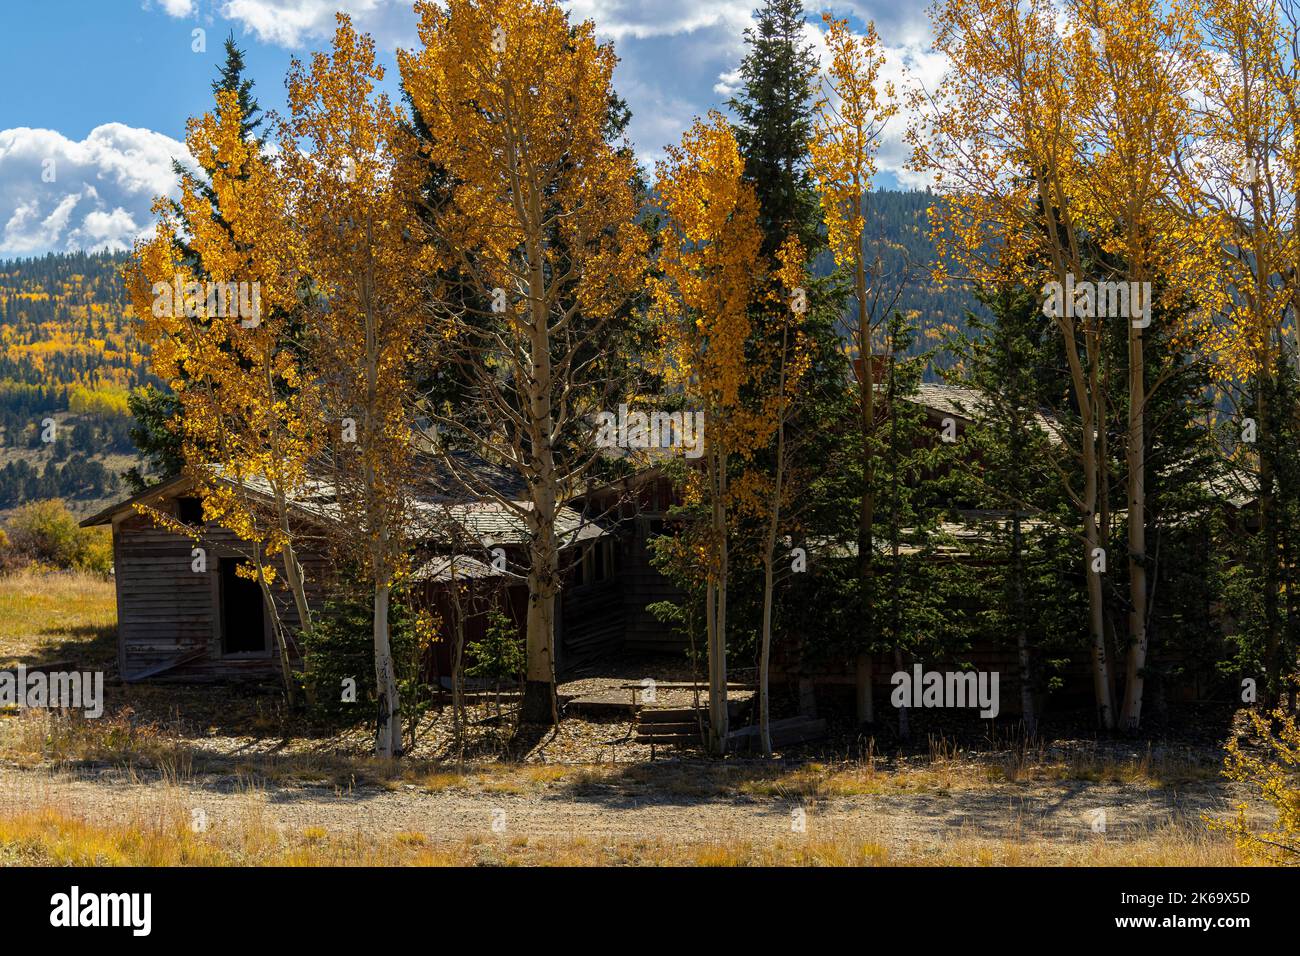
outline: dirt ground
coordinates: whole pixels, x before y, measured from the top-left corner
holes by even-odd
[[[1087,843],[1147,840],[1174,832],[1181,839],[1202,831],[1201,814],[1227,812],[1235,796],[1219,782],[1192,782],[1182,787],[1148,787],[1123,783],[1070,780],[1047,783],[1022,782],[890,792],[824,796],[780,792],[780,786],[747,793],[742,785],[710,795],[685,782],[709,771],[688,765],[661,762],[655,770],[639,765],[503,786],[489,779],[340,787],[332,784],[251,782],[246,776],[208,774],[181,781],[121,770],[0,769],[0,813],[15,814],[46,806],[102,825],[183,815],[215,831],[236,831],[254,820],[291,836],[319,828],[332,834],[360,833],[379,838],[417,832],[433,843],[454,843],[487,835],[536,840],[662,841],[678,844],[776,840],[798,832],[822,839],[870,842],[897,856],[922,857],[955,840],[1049,843],[1063,852]]]

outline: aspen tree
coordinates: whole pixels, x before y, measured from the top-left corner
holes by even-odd
[[[184,231],[170,202],[157,201],[158,227],[152,238],[138,245],[129,276],[133,305],[156,372],[169,382],[180,403],[180,428],[187,472],[197,485],[207,520],[235,532],[251,549],[253,576],[261,586],[272,618],[287,693],[294,698],[289,651],[270,590],[276,572],[267,562],[278,557],[304,630],[310,630],[312,618],[296,548],[290,505],[308,484],[308,464],[317,447],[313,431],[319,395],[291,341],[291,325],[300,305],[298,293],[305,262],[304,249],[286,208],[284,183],[279,171],[263,157],[259,143],[248,135],[235,91],[218,91],[216,112],[190,121],[187,146],[209,172],[207,184],[185,179],[178,208],[190,227]],[[222,210],[220,219],[211,214],[214,199]],[[194,272],[195,259],[202,262],[203,275]]]
[[[873,721],[871,654],[876,633],[871,595],[875,528],[874,436],[882,415],[876,401],[874,328],[882,319],[879,279],[866,259],[867,204],[877,168],[877,156],[884,128],[897,111],[892,84],[881,84],[879,76],[885,57],[873,22],[862,36],[853,35],[847,21],[823,14],[831,60],[822,79],[822,94],[817,100],[809,149],[830,247],[838,267],[851,275],[852,317],[849,324],[860,366],[857,385],[859,424],[859,455],[863,476],[863,491],[859,501],[858,546],[858,587],[866,633],[857,660],[859,722]]]
[[[293,215],[309,250],[312,287],[305,331],[316,374],[324,384],[328,412],[321,426],[332,438],[342,531],[366,569],[373,588],[373,636],[378,704],[375,752],[382,757],[399,757],[403,748],[400,701],[390,639],[389,606],[394,583],[407,569],[410,524],[408,497],[404,489],[412,459],[412,435],[405,402],[409,389],[412,343],[421,320],[421,290],[415,277],[429,271],[429,248],[423,241],[414,198],[423,172],[414,138],[406,130],[401,112],[376,87],[385,78],[370,36],[357,33],[347,16],[339,15],[331,53],[316,53],[307,67],[295,60],[287,80],[290,115],[282,132],[283,159],[290,184]]]
[[[1175,158],[1187,152],[1195,131],[1189,95],[1201,44],[1187,4],[1145,0],[1077,0],[1069,6],[1074,25],[1069,38],[1080,93],[1081,135],[1089,192],[1079,196],[1080,220],[1110,267],[1098,276],[1128,290],[1129,309],[1110,320],[1125,323],[1127,343],[1126,523],[1129,578],[1128,646],[1121,717],[1124,727],[1135,730],[1140,722],[1147,651],[1150,601],[1147,543],[1147,409],[1153,393],[1179,356],[1164,356],[1155,381],[1148,382],[1145,333],[1157,304],[1150,299],[1165,277],[1178,273],[1186,233],[1177,212],[1181,179]],[[1134,293],[1145,301],[1145,314],[1138,314]]]
[[[705,606],[709,673],[710,747],[715,753],[725,752],[728,727],[727,692],[727,599],[730,570],[729,536],[733,521],[731,470],[735,459],[745,460],[770,439],[772,420],[746,406],[742,392],[753,381],[745,350],[753,332],[750,308],[762,286],[766,267],[760,254],[762,235],[757,223],[757,200],[752,186],[744,179],[744,163],[725,119],[715,111],[705,120],[697,119],[678,146],[670,146],[657,170],[658,188],[666,220],[659,265],[663,275],[651,281],[652,304],[661,329],[663,367],[670,386],[681,390],[705,418],[705,469],[690,471],[686,486],[686,501],[701,503],[709,510],[709,524],[700,547],[706,577]]]
[[[437,408],[427,410],[445,433],[493,463],[504,464],[524,481],[523,502],[487,483],[474,487],[516,515],[529,531],[524,721],[549,722],[556,718],[555,628],[562,542],[556,532],[556,517],[565,500],[582,489],[597,458],[590,421],[616,391],[599,354],[616,319],[641,288],[647,237],[635,220],[634,160],[605,137],[616,58],[611,47],[597,43],[592,22],[574,23],[554,0],[452,0],[445,7],[418,2],[420,49],[398,54],[405,87],[430,133],[429,158],[455,185],[431,215],[433,244],[449,270],[455,270],[473,293],[469,296],[438,290],[433,303],[432,337],[470,381],[476,420]],[[448,458],[448,465],[469,486],[476,480]]]
[[[1297,308],[1300,304],[1300,229],[1300,59],[1300,6],[1290,0],[1233,0],[1200,6],[1198,20],[1206,52],[1195,80],[1204,97],[1199,112],[1204,134],[1197,153],[1184,158],[1186,178],[1198,186],[1185,192],[1183,210],[1192,234],[1183,281],[1198,303],[1205,321],[1201,331],[1214,378],[1228,394],[1244,393],[1253,405],[1254,435],[1233,449],[1233,457],[1254,474],[1258,486],[1248,489],[1258,502],[1267,702],[1276,702],[1283,678],[1283,637],[1297,583],[1283,555],[1286,505],[1300,490],[1285,485],[1285,469],[1278,469],[1279,439],[1289,430],[1280,398],[1297,360]]]
[[[993,289],[1008,284],[1043,290],[1050,281],[1064,285],[1088,274],[1087,238],[1080,204],[1088,189],[1082,142],[1083,101],[1064,36],[1058,29],[1058,9],[1047,0],[1008,3],[997,0],[942,0],[933,11],[937,51],[946,56],[950,66],[936,90],[914,89],[909,98],[917,114],[908,132],[913,168],[931,175],[944,202],[931,208],[932,233],[940,254],[939,277],[953,274]],[[1088,594],[1092,676],[1099,724],[1108,730],[1116,725],[1110,658],[1107,647],[1102,569],[1105,557],[1101,509],[1105,409],[1102,319],[1060,308],[1050,318],[1060,334],[1080,427],[1077,455],[1082,474],[1079,487],[1066,484],[1082,523],[1080,558]]]

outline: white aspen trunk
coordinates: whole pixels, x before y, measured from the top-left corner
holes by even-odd
[[[729,728],[727,689],[726,632],[726,604],[729,567],[726,511],[723,497],[726,492],[726,455],[710,453],[712,492],[712,525],[718,549],[718,562],[706,592],[706,615],[708,620],[709,696],[709,750],[716,755],[725,755]]]
[[[534,540],[530,549],[529,596],[526,631],[526,677],[520,717],[524,722],[552,724],[558,722],[555,649],[556,596],[558,588],[558,550],[554,522],[561,491],[555,465],[553,442],[553,374],[548,310],[551,298],[545,267],[543,219],[543,199],[536,183],[531,178],[515,184],[515,204],[527,231],[526,242],[529,305],[528,309],[529,373],[525,381],[529,446],[528,488],[533,510]],[[525,146],[512,140],[509,148],[513,157],[524,152]]]
[[[286,492],[281,482],[273,482],[276,517],[285,540],[285,544],[281,552],[284,571],[295,605],[299,620],[299,628],[302,633],[310,634],[312,626],[312,615],[305,591],[305,586],[301,565],[297,558],[292,536]],[[271,368],[270,354],[264,357],[264,371],[268,400],[274,401],[277,391]],[[280,432],[278,421],[274,421],[270,432],[271,452],[274,459],[278,461],[280,456]]]
[[[1089,603],[1089,619],[1091,642],[1091,658],[1094,692],[1100,726],[1106,729],[1114,729],[1115,721],[1111,690],[1111,674],[1105,639],[1104,614],[1104,599],[1100,574],[1093,570],[1094,551],[1099,547],[1099,539],[1095,516],[1089,513],[1085,521],[1085,570]]]
[[[305,590],[305,581],[301,565],[297,558],[294,546],[287,542],[282,551],[282,560],[285,576],[291,592],[299,619],[300,630],[304,633],[310,634],[312,627],[312,614]]]
[[[727,598],[727,579],[725,571],[713,589],[715,622],[711,637],[710,660],[710,742],[712,752],[718,755],[725,755],[729,730],[729,716],[727,682],[726,602]]]
[[[780,372],[778,376],[779,401],[774,485],[769,510],[770,517],[764,557],[764,584],[759,684],[760,722],[760,741],[763,754],[770,755],[772,751],[770,732],[770,701],[769,678],[772,632],[772,620],[775,578],[774,565],[784,487],[786,404],[786,359],[789,335],[783,330]]]
[[[299,618],[299,633],[310,635],[312,626],[311,610],[306,597],[303,575],[292,544],[286,538],[286,543],[281,553],[284,570]],[[278,642],[281,646],[282,662],[286,677],[292,687],[291,664],[286,641],[281,637]],[[313,702],[313,692],[308,684],[307,695],[309,704]],[[291,690],[290,697],[291,706],[296,703],[296,694]]]
[[[452,660],[452,676],[453,731],[458,757],[463,757],[465,722],[465,710],[463,694],[463,655],[465,643],[464,622],[464,614],[461,602],[459,587],[455,574],[455,562],[453,557],[452,566],[452,590],[454,621],[454,644]]]
[[[526,623],[526,654],[527,658],[525,690],[522,705],[522,721],[529,723],[548,724],[554,722],[555,712],[554,663],[554,630],[556,594],[553,583],[557,565],[557,556],[552,546],[549,558],[536,553],[528,575],[529,599]]]
[[[1115,725],[1111,672],[1105,637],[1104,596],[1100,574],[1093,571],[1094,552],[1100,545],[1097,517],[1100,469],[1097,452],[1098,429],[1097,389],[1090,386],[1090,379],[1083,366],[1075,339],[1076,328],[1073,321],[1061,318],[1058,322],[1062,332],[1072,383],[1081,420],[1081,462],[1084,475],[1084,487],[1082,497],[1078,503],[1084,522],[1084,569],[1089,607],[1090,658],[1098,720],[1103,729],[1114,729]],[[1098,356],[1092,355],[1093,386]]]
[[[272,591],[266,582],[260,545],[254,544],[252,555],[257,574],[257,579],[272,627],[272,632],[278,653],[282,678],[285,689],[287,703],[292,707],[296,706],[297,695],[294,683],[290,656]]]
[[[387,584],[376,584],[374,594],[374,617],[373,634],[378,710],[375,743],[376,755],[382,758],[399,758],[403,751],[399,695],[391,649],[389,627],[389,604],[390,590]]]
[[[858,537],[858,585],[865,632],[863,646],[857,661],[857,716],[859,724],[874,723],[874,708],[872,678],[872,656],[876,637],[874,603],[872,595],[875,502],[874,491],[874,450],[871,444],[875,429],[875,357],[864,260],[860,236],[854,259],[854,294],[858,307],[858,352],[862,367],[859,389],[861,428],[859,453],[861,461],[863,489],[860,501]],[[860,212],[861,197],[854,198],[855,212]]]
[[[526,623],[526,679],[520,717],[527,723],[552,724],[558,719],[555,692],[555,633],[558,572],[558,544],[555,533],[555,521],[558,504],[558,491],[550,438],[551,417],[549,344],[536,327],[545,321],[544,316],[534,315],[533,352],[534,375],[529,404],[531,411],[531,437],[536,480],[529,483],[533,507],[533,540],[530,547],[530,563],[528,575],[529,599]]]
[[[1148,651],[1147,616],[1148,587],[1146,566],[1145,489],[1145,471],[1146,467],[1144,418],[1145,396],[1143,330],[1129,321],[1129,389],[1127,466],[1129,571],[1130,577],[1129,647],[1127,658],[1123,719],[1125,728],[1136,730],[1140,724],[1144,682],[1143,672]]]
[[[764,584],[761,646],[759,676],[759,727],[762,752],[766,755],[771,755],[769,673],[771,646],[773,591],[774,587],[773,553],[775,541],[769,536],[769,545],[764,568]]]

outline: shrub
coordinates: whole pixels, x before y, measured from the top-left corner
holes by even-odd
[[[6,574],[17,570],[26,564],[25,559],[16,551],[5,531],[0,528],[0,574]]]
[[[482,641],[468,643],[467,649],[474,663],[465,669],[467,675],[491,680],[498,687],[504,683],[516,681],[524,669],[526,661],[524,645],[517,625],[495,605],[489,612],[485,636]]]
[[[322,609],[314,618],[312,634],[302,636],[305,669],[304,681],[313,713],[318,717],[336,721],[374,718],[376,706],[372,590],[355,572],[347,572]],[[421,667],[419,616],[410,609],[409,596],[397,589],[390,598],[390,644],[398,679],[404,725],[418,716]],[[356,702],[342,700],[342,691],[346,679],[355,680]]]
[[[1236,816],[1225,820],[1207,819],[1209,826],[1233,834],[1239,848],[1249,857],[1279,865],[1300,866],[1300,728],[1295,717],[1280,707],[1270,715],[1251,710],[1248,715],[1254,732],[1262,745],[1254,752],[1243,749],[1239,737],[1233,737],[1227,747],[1225,776],[1248,787],[1277,813],[1272,827],[1258,825],[1247,815],[1248,803],[1238,803]]]
[[[75,519],[58,498],[24,505],[15,511],[9,522],[9,532],[14,550],[30,560],[60,568],[71,568],[80,550],[81,531]]]
[[[79,569],[107,574],[112,568],[111,533],[105,528],[80,528],[76,519],[59,498],[27,504],[16,510],[10,518],[8,528],[8,547],[3,549],[9,566],[33,563],[62,570]]]
[[[81,550],[74,564],[76,568],[98,574],[107,575],[113,572],[113,546],[111,528],[99,526],[91,528],[81,529],[82,539]]]

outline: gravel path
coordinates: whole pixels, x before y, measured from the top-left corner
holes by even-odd
[[[293,786],[250,790],[228,776],[192,783],[140,782],[117,771],[75,776],[44,771],[0,769],[0,811],[10,813],[49,806],[100,823],[184,817],[201,810],[210,829],[219,830],[256,820],[293,833],[316,827],[340,834],[360,831],[380,839],[407,832],[423,833],[433,843],[450,843],[493,833],[557,842],[578,837],[611,841],[661,840],[682,844],[771,839],[791,833],[796,809],[803,808],[809,836],[868,840],[893,848],[924,851],[954,837],[1072,842],[1093,838],[1097,811],[1105,810],[1108,839],[1131,839],[1174,823],[1194,827],[1202,811],[1224,812],[1230,795],[1220,784],[1196,784],[1179,791],[1082,782],[1027,785],[1006,784],[978,789],[828,798],[810,802],[772,797],[678,795],[651,784],[558,782],[525,794],[485,792],[467,789],[367,788],[343,794],[327,787]]]

